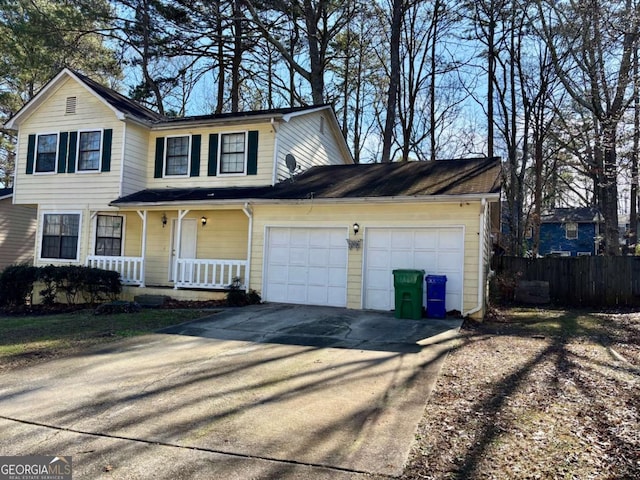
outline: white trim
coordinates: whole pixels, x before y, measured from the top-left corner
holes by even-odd
[[[565,239],[568,240],[577,240],[579,237],[579,226],[578,222],[568,222],[564,224],[565,230]],[[568,232],[569,234],[569,225],[575,225],[575,237],[569,237]]]
[[[247,292],[250,288],[251,263],[252,257],[253,229],[253,211],[251,206],[246,202],[242,210],[248,218],[249,222],[248,229],[248,234],[246,262],[245,275],[246,277],[244,282]]]
[[[402,196],[392,197],[372,197],[293,199],[280,200],[274,199],[256,199],[252,198],[240,199],[214,200],[214,205],[242,205],[247,202],[258,205],[283,205],[348,204],[376,203],[380,204],[395,203],[456,203],[486,200],[491,203],[499,202],[500,198],[500,193],[493,194],[445,195]],[[203,205],[212,206],[210,199],[175,202],[133,202],[113,205],[119,208],[130,207],[176,207],[179,205]]]
[[[118,194],[119,198],[123,196],[124,182],[125,160],[126,156],[127,132],[127,123],[123,121],[122,126],[122,142],[121,146],[120,169],[120,174]],[[113,148],[112,151],[112,159],[111,163],[113,168]],[[113,135],[112,137],[112,147],[113,145]]]
[[[222,177],[241,177],[247,176],[248,164],[248,130],[240,130],[236,131],[232,131],[222,132],[218,134],[218,138],[217,167],[217,176]],[[228,135],[235,135],[239,134],[244,134],[244,157],[243,172],[234,172],[226,173],[222,172],[222,156],[223,136]]]
[[[75,169],[74,173],[85,174],[92,174],[101,173],[102,169],[103,146],[104,138],[104,128],[90,128],[86,129],[81,129],[77,131],[77,144],[76,148]],[[97,169],[86,169],[82,170],[79,168],[79,164],[81,137],[81,133],[90,133],[93,132],[100,132],[99,162]]]
[[[34,154],[33,165],[33,175],[50,175],[58,173],[59,153],[60,131],[55,132],[50,132],[36,133],[35,136]],[[37,171],[38,149],[38,141],[41,136],[48,136],[51,135],[56,135],[55,148],[55,159],[54,168],[52,171],[40,172]]]
[[[37,245],[36,244],[37,253],[36,257],[38,261],[43,262],[67,263],[74,262],[80,262],[80,251],[82,243],[83,211],[79,210],[43,210],[39,213],[38,230],[38,234],[36,239]],[[54,258],[46,257],[42,257],[42,242],[44,234],[44,219],[45,215],[79,215],[78,233],[77,250],[75,259]]]
[[[164,137],[163,167],[162,178],[174,179],[175,178],[189,178],[191,170],[191,164],[192,134],[187,134],[179,135],[168,135]],[[186,174],[166,174],[167,166],[168,144],[168,138],[182,138],[184,137],[188,137],[187,156],[188,160],[187,165],[187,169]]]
[[[466,312],[462,309],[459,311],[464,312],[461,316],[466,317],[481,311],[485,304],[484,287],[484,265],[485,243],[486,231],[489,214],[489,209],[485,200],[483,199],[481,203],[481,210],[479,216],[479,249],[478,272],[478,302],[476,306]]]
[[[90,255],[97,256],[124,256],[125,239],[126,227],[126,216],[118,212],[112,212],[96,211],[92,224],[93,230],[91,251]],[[103,216],[116,217],[122,218],[120,254],[118,255],[98,255],[96,251],[97,241],[97,220],[99,216]]]

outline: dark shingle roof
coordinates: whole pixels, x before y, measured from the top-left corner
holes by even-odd
[[[314,167],[290,180],[283,181],[274,186],[221,188],[148,189],[113,201],[113,205],[148,203],[172,203],[201,201],[211,203],[222,200],[284,200],[307,199],[345,199],[387,197],[413,197],[443,195],[476,195],[498,193],[500,189],[500,159],[446,160],[431,162],[410,162],[324,166]]]
[[[101,97],[115,109],[123,113],[140,119],[149,122],[157,122],[162,121],[165,117],[137,103],[112,89],[102,85],[88,77],[76,71],[72,72],[92,90]]]
[[[317,108],[328,107],[330,104],[285,108],[279,108],[264,110],[191,116],[181,117],[171,117],[160,114],[141,105],[119,93],[118,92],[96,82],[90,78],[78,72],[72,72],[93,91],[113,107],[127,115],[132,116],[153,124],[169,124],[191,122],[223,120],[248,118],[263,115],[284,115]]]
[[[576,223],[591,223],[599,221],[600,217],[599,210],[594,207],[579,207],[575,208],[558,208],[554,209],[548,213],[541,215],[541,223],[565,223],[569,222]]]

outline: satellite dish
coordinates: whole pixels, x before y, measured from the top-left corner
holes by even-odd
[[[289,153],[285,156],[285,162],[288,169],[291,175],[294,173],[297,167],[297,162],[293,154]]]

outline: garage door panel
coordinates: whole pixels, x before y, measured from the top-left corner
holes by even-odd
[[[461,249],[463,246],[463,238],[459,230],[451,229],[444,229],[439,232],[439,240],[438,245],[440,249]]]
[[[426,227],[422,228],[368,228],[365,247],[364,286],[364,307],[381,310],[394,310],[395,296],[392,271],[399,268],[406,269],[424,269],[426,274],[447,275],[446,300],[446,310],[462,310],[462,294],[464,259],[464,241],[463,229],[459,227]]]
[[[390,264],[392,269],[404,269],[413,268],[414,260],[413,256],[413,252],[409,251],[391,251],[391,260]]]
[[[292,303],[338,306],[346,306],[347,250],[346,238],[348,234],[347,229],[333,228],[324,228],[272,227],[268,229],[265,256],[266,282],[264,286],[265,300]]]
[[[308,261],[309,265],[326,265],[329,263],[330,255],[330,250],[326,248],[318,248],[310,247],[308,251]]]
[[[309,267],[308,272],[308,278],[307,280],[309,285],[325,285],[325,286],[329,284],[329,273],[327,268],[315,267]]]
[[[438,257],[438,271],[442,272],[452,271],[451,272],[459,271],[461,266],[460,257],[459,252],[440,251]]]
[[[398,231],[393,231],[391,234],[391,245],[392,249],[411,249],[413,245],[413,234],[403,230]]]
[[[329,287],[327,290],[327,294],[328,296],[326,300],[326,304],[331,305],[342,305],[346,306],[346,288],[342,287]]]

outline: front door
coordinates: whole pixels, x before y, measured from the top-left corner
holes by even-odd
[[[196,258],[197,232],[197,221],[194,219],[183,219],[181,232],[180,251],[177,258]],[[172,239],[170,260],[169,267],[169,281],[174,282],[175,280],[175,263],[177,251],[178,239],[178,219],[172,219]]]

